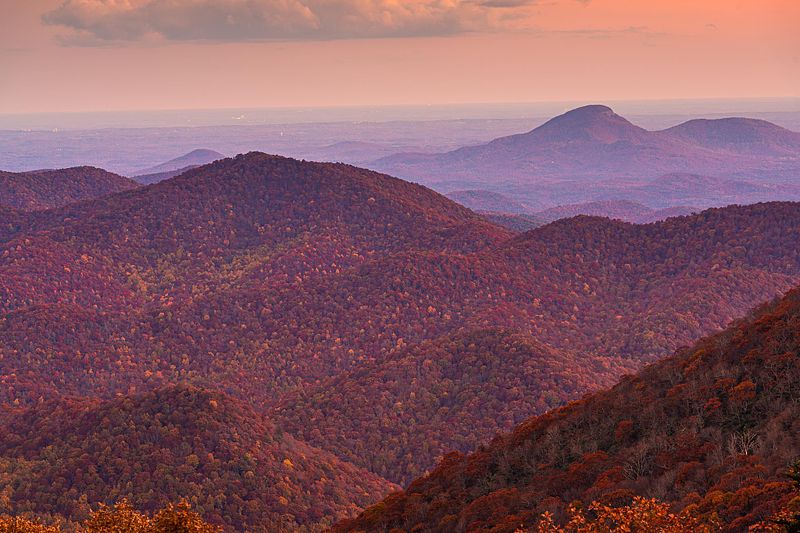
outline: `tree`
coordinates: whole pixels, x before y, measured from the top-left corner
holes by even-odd
[[[579,506],[572,506],[569,511],[569,522],[564,526],[557,526],[551,513],[544,513],[536,529],[536,533],[607,533],[613,531],[651,533],[710,533],[720,529],[717,523],[702,520],[694,516],[691,512],[685,511],[677,515],[670,512],[668,504],[652,499],[635,497],[630,505],[619,507],[606,506],[596,502],[589,506],[589,513],[584,512]]]

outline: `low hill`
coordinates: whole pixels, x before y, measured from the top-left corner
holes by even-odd
[[[717,119],[694,119],[663,131],[668,135],[694,143],[710,149],[723,150],[740,153],[788,155],[797,155],[800,150],[800,133],[791,131],[763,120],[736,117]]]
[[[54,514],[72,521],[83,520],[97,503],[109,504],[127,499],[133,507],[152,512],[172,501],[186,498],[205,519],[230,531],[296,531],[303,527],[318,531],[335,518],[348,515],[395,487],[379,477],[342,462],[326,452],[308,446],[284,433],[244,404],[223,394],[185,386],[175,386],[143,394],[135,394],[104,401],[77,398],[45,401],[34,407],[0,413],[3,429],[0,433],[0,464],[4,465],[5,489],[0,504],[0,513],[25,511],[41,515]]]
[[[321,446],[388,478],[407,483],[424,472],[439,457],[452,450],[470,450],[501,431],[508,431],[530,414],[545,412],[587,392],[613,384],[619,375],[631,371],[637,366],[633,361],[614,357],[585,359],[577,354],[555,350],[538,342],[531,336],[504,329],[488,329],[457,333],[416,345],[378,363],[369,364],[283,398],[271,417],[292,433],[311,443]],[[591,371],[577,371],[583,365],[591,365]]]
[[[749,525],[768,520],[796,494],[786,471],[800,455],[800,360],[800,290],[796,290],[724,331],[622,380],[618,385],[521,424],[511,433],[498,438],[469,456],[451,454],[430,474],[411,483],[404,493],[392,495],[354,520],[340,523],[333,531],[482,531],[505,532],[534,526],[543,512],[553,512],[559,519],[572,501],[625,505],[635,495],[659,498],[679,509],[691,508],[698,516],[721,521],[724,531],[745,531]]]
[[[613,200],[611,201],[600,201],[559,206],[535,213],[535,216],[547,221],[552,221],[581,215],[594,216],[600,216],[635,223],[649,223],[659,221],[671,217],[688,215],[700,211],[695,208],[684,206],[678,206],[661,209],[653,209],[639,203],[625,200]]]
[[[77,167],[65,169],[14,173],[0,171],[0,206],[26,211],[43,210],[62,206],[72,203],[102,197],[113,193],[136,188],[139,184],[127,178],[93,167]]]

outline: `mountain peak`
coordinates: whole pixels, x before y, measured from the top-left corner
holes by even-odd
[[[638,140],[649,133],[645,130],[635,125],[617,114],[608,106],[595,104],[580,107],[571,110],[550,120],[530,133],[532,135],[545,138],[550,141],[591,141],[609,144],[620,141],[631,141]]]
[[[566,112],[561,116],[580,115],[586,116],[609,115],[617,116],[613,109],[605,105],[599,104],[591,104],[575,108]]]

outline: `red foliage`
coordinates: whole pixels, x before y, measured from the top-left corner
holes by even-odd
[[[49,209],[80,201],[98,198],[114,193],[139,187],[137,182],[98,168],[90,167],[76,167],[66,169],[13,173],[0,171],[0,206],[28,211]],[[0,212],[0,224],[2,224],[2,212]]]
[[[413,482],[405,492],[383,503],[382,511],[340,523],[333,531],[373,530],[376,523],[409,531],[436,531],[436,524],[450,516],[456,525],[473,521],[474,506],[483,501],[492,509],[484,509],[481,522],[470,528],[458,527],[455,531],[492,531],[506,527],[499,516],[555,511],[562,516],[573,500],[606,501],[622,494],[654,495],[680,510],[689,506],[697,517],[720,521],[725,530],[738,531],[768,519],[796,494],[786,473],[787,467],[800,453],[800,288],[744,321],[626,379],[609,391],[598,393],[520,425],[513,433],[494,440],[490,446],[462,459],[441,464],[434,472]],[[708,413],[709,396],[718,395],[721,375],[737,384],[718,399],[719,407]],[[635,439],[620,439],[620,428],[636,428]],[[404,519],[386,520],[398,507],[403,509]],[[624,476],[612,474],[621,466]],[[509,489],[514,491],[514,500],[508,500]],[[438,501],[435,509],[425,502]],[[525,525],[533,526],[536,519],[529,519]]]
[[[0,414],[3,430],[0,436],[0,464],[7,473],[3,485],[11,489],[0,497],[0,512],[54,514],[76,522],[87,518],[91,507],[99,502],[108,504],[125,499],[140,510],[155,511],[173,500],[184,499],[210,521],[229,530],[272,531],[327,524],[333,518],[348,515],[396,487],[375,475],[340,461],[327,452],[307,446],[284,433],[240,401],[215,392],[181,386],[110,400],[67,399],[44,402],[28,409]]]

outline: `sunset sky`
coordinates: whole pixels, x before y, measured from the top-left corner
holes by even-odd
[[[424,104],[688,98],[800,97],[800,3],[796,0],[469,0],[420,0],[408,2],[382,0],[0,0],[0,113],[232,107]]]

